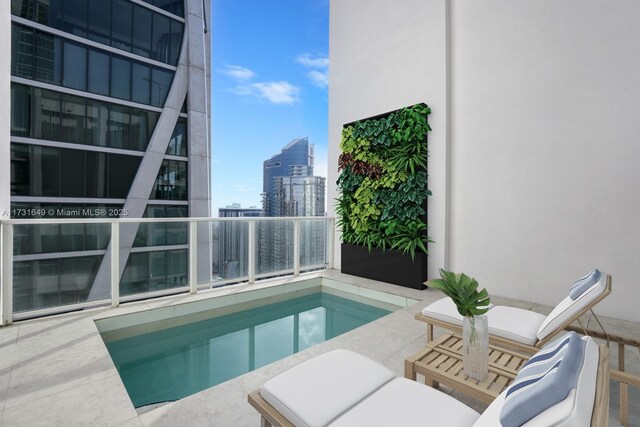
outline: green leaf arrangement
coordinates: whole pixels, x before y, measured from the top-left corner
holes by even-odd
[[[484,314],[489,310],[490,300],[488,293],[485,288],[479,291],[477,289],[479,285],[477,281],[463,273],[457,274],[440,269],[440,273],[441,279],[430,280],[426,284],[442,291],[454,301],[458,311],[462,316],[471,317]]]
[[[427,198],[431,193],[428,188],[428,174],[427,165],[428,153],[427,134],[431,129],[427,120],[431,110],[426,104],[418,104],[389,113],[382,117],[362,120],[349,125],[343,129],[340,147],[342,153],[338,160],[340,174],[337,183],[340,196],[336,201],[336,216],[343,243],[366,246],[370,251],[374,248],[399,250],[414,258],[417,252],[427,253],[427,243],[433,241],[428,237],[425,208]]]

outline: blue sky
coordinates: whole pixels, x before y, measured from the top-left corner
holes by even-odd
[[[253,205],[260,207],[260,194],[262,190],[262,162],[278,152],[292,139],[307,136],[315,146],[316,175],[326,176],[328,101],[327,93],[329,0],[212,0],[212,214],[217,217],[218,208],[238,201],[244,208]]]

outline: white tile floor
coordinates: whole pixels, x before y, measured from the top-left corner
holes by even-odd
[[[94,317],[135,311],[205,298],[202,294],[194,296],[179,296],[143,303],[132,303],[117,309],[103,309],[21,322],[0,330],[0,426],[72,426],[76,425],[99,426],[205,426],[256,427],[260,425],[259,417],[246,400],[247,393],[259,387],[265,380],[302,361],[333,348],[347,348],[361,353],[388,366],[399,376],[403,375],[403,359],[423,347],[425,340],[425,326],[413,317],[424,305],[441,297],[440,292],[433,290],[419,291],[344,275],[336,271],[325,271],[318,275],[372,289],[422,301],[334,339],[199,393],[141,414],[134,409],[93,321]],[[611,319],[604,319],[606,327],[612,332],[640,338],[640,326]],[[631,389],[631,426],[640,426],[640,393]],[[548,312],[549,308],[520,301],[506,300],[494,297],[492,302]],[[613,385],[611,395],[610,426],[617,426],[618,404],[617,386]],[[626,354],[628,370],[640,371],[640,356],[637,349],[629,349]],[[453,393],[458,398],[480,412],[484,409],[483,405]],[[612,347],[612,360],[617,361],[616,348]],[[225,288],[219,294],[227,294],[233,289]],[[234,289],[247,289],[246,284]]]

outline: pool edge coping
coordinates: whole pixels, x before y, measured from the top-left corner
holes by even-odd
[[[204,291],[194,294],[166,296],[151,300],[131,302],[115,308],[104,309],[91,316],[100,334],[119,329],[157,321],[163,321],[188,315],[196,315],[200,313],[246,303],[268,299],[277,300],[277,297],[290,293],[302,295],[306,289],[320,287],[321,291],[331,289],[392,305],[401,309],[419,302],[420,300],[389,291],[402,289],[396,286],[361,278],[342,274],[327,274],[323,271],[304,274],[300,276],[266,280],[262,283],[252,284],[242,283]]]

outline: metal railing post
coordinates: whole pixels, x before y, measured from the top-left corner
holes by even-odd
[[[256,221],[248,221],[248,258],[247,256],[248,263],[248,282],[251,284],[255,283],[255,275],[256,267],[255,269],[256,258],[255,254],[256,242]]]
[[[197,267],[197,228],[198,222],[191,220],[189,222],[189,278],[190,294],[196,294],[198,286]]]
[[[335,235],[336,231],[335,226],[335,218],[327,218],[327,259],[328,269],[334,269],[334,255]]]
[[[111,303],[112,307],[119,307],[120,297],[120,231],[119,222],[113,220],[111,223]]]
[[[1,321],[3,326],[13,323],[13,224],[2,223],[1,228],[2,240],[1,238],[2,252],[2,272],[1,297],[2,301],[1,306]]]
[[[294,219],[293,251],[294,263],[293,265],[294,269],[294,276],[298,276],[300,273],[300,254],[301,232],[300,228],[301,224],[301,219]]]

